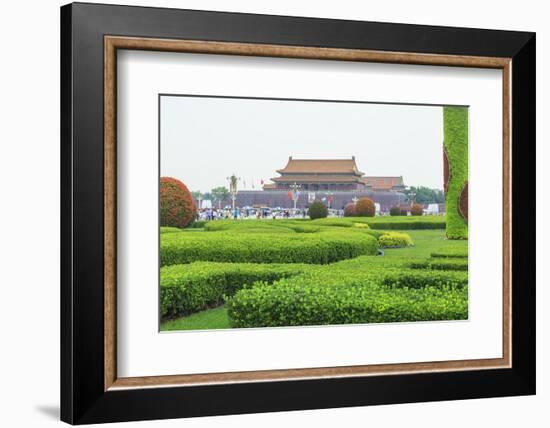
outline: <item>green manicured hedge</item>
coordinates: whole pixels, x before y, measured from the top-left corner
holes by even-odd
[[[316,219],[311,221],[312,224],[327,226],[338,227],[353,227],[353,221],[352,219],[344,218],[325,218],[321,219]]]
[[[453,271],[439,271],[407,270],[403,271],[390,273],[384,276],[382,283],[386,286],[397,288],[414,288],[437,287],[441,288],[448,287],[458,288],[467,286],[468,282],[468,276],[467,272]]]
[[[421,289],[397,288],[378,286],[367,281],[362,284],[344,286],[345,282],[320,282],[320,280],[313,282],[306,275],[278,281],[271,285],[256,282],[251,289],[241,290],[226,302],[231,327],[259,327],[292,326],[390,322],[467,319],[468,315],[467,288],[435,287],[426,287]]]
[[[449,259],[435,258],[430,260],[421,262],[414,262],[409,265],[413,269],[420,269],[443,270],[468,271],[468,260],[460,258],[456,259]]]
[[[378,239],[382,236],[386,234],[387,234],[387,232],[379,230],[375,230],[369,229],[364,232]]]
[[[161,234],[160,247],[160,260],[161,266],[188,263],[196,261],[238,262],[259,263],[299,263],[326,264],[367,254],[377,254],[378,244],[375,238],[365,233],[341,230],[335,231],[328,230],[316,233],[276,233],[268,231],[261,233],[252,233],[244,231],[237,233],[228,231],[224,232],[169,233]]]
[[[291,225],[285,226],[297,233],[315,233],[320,231],[322,227],[311,225],[306,225],[298,224],[294,225],[290,224]]]
[[[225,296],[231,296],[238,290],[260,280],[269,283],[279,279],[301,273],[307,266],[296,264],[291,265],[271,264],[229,263],[198,262],[184,265],[174,265],[161,268],[160,283],[160,311],[162,319],[187,315],[222,303]]]
[[[441,229],[445,229],[446,216],[377,216],[379,217],[365,218],[354,218],[353,221],[367,223],[371,229],[382,230],[412,230]]]
[[[446,205],[447,221],[446,234],[449,239],[467,239],[468,235],[468,225],[459,213],[459,200],[461,192],[468,179],[468,108],[464,107],[443,107],[444,131],[444,146],[446,150],[449,163],[450,174],[450,178],[446,195]]]
[[[385,230],[416,230],[439,229],[446,229],[445,221],[441,221],[423,220],[427,217],[415,217],[421,220],[413,220],[409,217],[401,216],[403,217],[388,217],[394,219],[398,219],[401,221],[393,221],[383,222],[369,223],[370,229]],[[440,217],[433,217],[436,218]]]
[[[380,230],[408,230],[445,229],[446,216],[423,216],[419,217],[411,216],[401,216],[397,217],[385,216],[379,216],[377,217],[347,217],[341,218],[335,217],[331,217],[312,220],[306,219],[278,220],[267,219],[263,220],[220,220],[207,222],[204,226],[204,230],[209,232],[228,231],[232,230],[239,231],[248,231],[252,230],[263,231],[276,230],[280,232],[286,231],[290,232],[298,226],[325,227],[359,228],[364,227]]]
[[[240,231],[258,230],[267,231],[274,230],[281,231],[287,226],[281,223],[277,223],[273,220],[217,220],[207,222],[204,226],[204,230],[208,232],[231,231],[231,230]]]
[[[459,250],[449,250],[434,252],[431,253],[431,257],[434,258],[468,258],[468,253],[466,249],[466,251],[458,249]]]
[[[343,227],[352,227],[357,224],[367,224],[371,229],[384,230],[412,230],[417,229],[421,230],[432,229],[445,229],[446,225],[446,216],[423,216],[419,217],[411,216],[399,216],[395,217],[389,216],[379,216],[377,217],[356,217],[334,218],[329,218],[312,221],[312,223],[319,224],[324,226]]]
[[[275,220],[267,219],[265,220],[220,220],[207,222],[203,229],[208,232],[232,231],[241,232],[263,232],[292,233],[292,232],[301,233],[312,233],[320,231],[320,227],[312,222],[301,220]]]
[[[388,232],[389,224],[401,224],[404,220],[418,226],[420,218],[388,218],[329,218],[321,220],[219,220],[206,223],[203,230],[161,229],[160,313],[163,320],[190,315],[226,303],[232,327],[282,326],[457,319],[464,319],[467,315],[467,258],[449,257],[422,258],[430,254],[465,254],[467,242],[445,240],[443,231],[407,232],[415,239],[417,246],[429,245],[418,253],[415,248],[391,250],[384,256],[376,256],[380,237],[398,232]],[[446,218],[422,216],[424,223],[443,226]],[[376,231],[368,227],[374,223],[381,228]]]

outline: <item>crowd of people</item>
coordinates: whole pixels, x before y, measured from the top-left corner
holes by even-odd
[[[196,220],[209,221],[227,219],[277,219],[300,218],[307,218],[307,209],[282,209],[260,208],[242,208],[236,207],[234,210],[225,208],[221,209],[210,208],[206,208],[198,210],[196,216]],[[339,217],[343,216],[343,210],[332,210],[334,215]]]

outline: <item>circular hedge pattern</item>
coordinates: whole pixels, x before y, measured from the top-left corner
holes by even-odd
[[[194,218],[196,213],[196,207],[191,194],[187,187],[180,180],[170,177],[161,177],[160,182],[160,225],[173,227],[184,228],[190,224]]]
[[[356,215],[362,217],[374,217],[375,213],[375,205],[372,199],[368,198],[362,198],[357,201],[355,208],[356,214]]]

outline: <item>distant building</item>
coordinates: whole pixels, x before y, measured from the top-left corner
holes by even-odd
[[[280,176],[271,179],[272,183],[263,184],[263,190],[239,190],[236,196],[236,207],[266,207],[287,209],[294,207],[293,190],[297,192],[296,208],[306,208],[314,201],[320,201],[335,209],[343,209],[346,204],[351,203],[360,198],[369,197],[375,202],[377,212],[387,213],[391,207],[406,204],[407,199],[403,191],[405,187],[402,177],[382,177],[366,176],[358,169],[355,158],[345,159],[294,159],[290,156],[285,167],[276,171]],[[230,206],[232,202],[229,197],[219,203],[223,206]]]
[[[402,177],[381,177],[365,176],[358,168],[354,156],[350,159],[295,159],[289,157],[287,164],[284,168],[277,170],[280,176],[272,178],[273,183],[267,183],[262,188],[267,191],[282,190],[290,190],[291,186],[298,185],[301,191],[357,191],[361,192],[368,191],[401,191],[405,189]]]
[[[367,190],[380,191],[404,191],[405,187],[402,176],[396,177],[384,177],[369,176],[363,177],[363,181],[365,184]]]

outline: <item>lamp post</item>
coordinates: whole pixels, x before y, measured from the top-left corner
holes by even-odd
[[[299,190],[301,186],[294,182],[293,184],[289,186],[291,190],[291,195],[294,205],[294,210],[295,212],[296,208],[297,201],[299,197]]]
[[[327,192],[328,210],[329,209],[331,208],[331,204],[333,199],[333,192],[329,191],[330,192]]]
[[[196,196],[196,198],[198,202],[198,207],[199,211],[201,209],[201,205],[202,199],[203,196],[201,192],[197,192],[199,193]]]
[[[409,194],[411,198],[411,207],[414,203],[414,201],[416,194],[415,192],[410,192]]]
[[[411,211],[411,216],[412,214],[412,209],[413,207],[416,194],[417,193],[413,191],[409,193],[411,200],[411,205],[410,203]]]
[[[227,179],[229,183],[229,190],[231,195],[232,203],[232,209],[234,217],[235,217],[235,208],[236,198],[238,191],[238,181],[241,179],[234,174],[229,177],[227,177]]]

